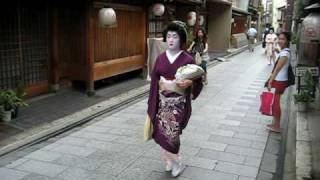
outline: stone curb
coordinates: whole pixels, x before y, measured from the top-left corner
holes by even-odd
[[[307,120],[307,113],[297,112],[296,127],[296,179],[298,180],[311,179],[312,164],[311,147],[311,141]]]
[[[50,123],[47,123],[38,127],[36,127],[28,131],[19,134],[13,137],[15,139],[20,139],[6,146],[0,147],[0,157],[10,152],[18,149],[29,144],[35,143],[47,138],[48,136],[60,133],[67,129],[75,126],[89,121],[95,117],[112,110],[127,102],[132,101],[142,96],[147,94],[149,90],[149,84],[143,86],[129,91],[121,94],[117,96],[96,104],[72,114],[56,120]],[[244,46],[229,54],[222,57],[229,58],[242,52],[246,50],[248,46]],[[207,66],[214,66],[220,63],[219,61],[210,61]],[[258,45],[259,43],[255,44]]]

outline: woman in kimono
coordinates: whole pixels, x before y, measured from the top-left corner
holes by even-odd
[[[267,42],[266,47],[267,47],[266,50],[267,55],[269,62],[268,64],[271,65],[271,62],[275,63],[275,50],[277,43],[277,36],[274,32],[274,29],[270,29],[269,33],[266,37],[266,44]]]
[[[167,172],[171,171],[172,176],[176,177],[182,173],[186,166],[181,162],[181,158],[179,154],[180,142],[179,136],[182,134],[182,130],[186,127],[191,114],[191,99],[195,99],[199,94],[202,88],[202,79],[200,78],[196,80],[182,80],[178,82],[175,81],[175,73],[179,67],[189,64],[194,64],[194,60],[189,54],[182,50],[182,48],[186,42],[187,36],[186,30],[182,23],[176,21],[169,24],[163,33],[163,40],[168,44],[168,49],[164,52],[160,54],[156,60],[151,77],[150,92],[148,102],[148,114],[153,124],[154,131],[152,136],[156,143],[161,146],[161,156],[166,165],[165,168]]]

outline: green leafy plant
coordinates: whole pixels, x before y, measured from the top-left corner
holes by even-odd
[[[13,109],[15,107],[23,106],[27,106],[27,105],[23,100],[23,99],[18,97],[16,92],[12,90],[3,90],[5,91],[0,91],[0,106],[2,106],[5,111],[9,111]]]
[[[312,94],[313,91],[315,86],[315,82],[312,76],[312,74],[308,71],[307,70],[303,77],[304,78],[305,86],[299,93],[294,95],[295,102],[310,102],[314,101],[314,97],[313,99]]]
[[[294,95],[294,98],[296,103],[301,102],[306,102],[304,103],[311,102],[314,100],[309,91],[304,90],[300,92],[299,93]]]

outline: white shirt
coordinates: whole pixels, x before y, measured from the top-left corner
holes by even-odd
[[[247,35],[251,37],[255,37],[257,33],[256,29],[255,28],[251,28],[247,31]]]
[[[168,50],[166,50],[166,55],[171,64],[175,63],[174,62],[177,58],[183,51],[181,49],[178,53],[174,54],[175,55],[170,54]]]
[[[282,57],[287,57],[288,59],[288,60],[284,66],[282,68],[277,75],[275,79],[277,81],[287,81],[288,79],[288,68],[291,61],[291,57],[290,50],[289,48],[284,48],[286,49],[281,50],[279,54],[279,57],[277,61]]]

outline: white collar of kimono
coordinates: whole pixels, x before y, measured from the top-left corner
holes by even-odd
[[[183,51],[181,50],[177,53],[173,55],[167,50],[166,51],[166,55],[170,63],[173,64],[174,62],[177,58]]]

